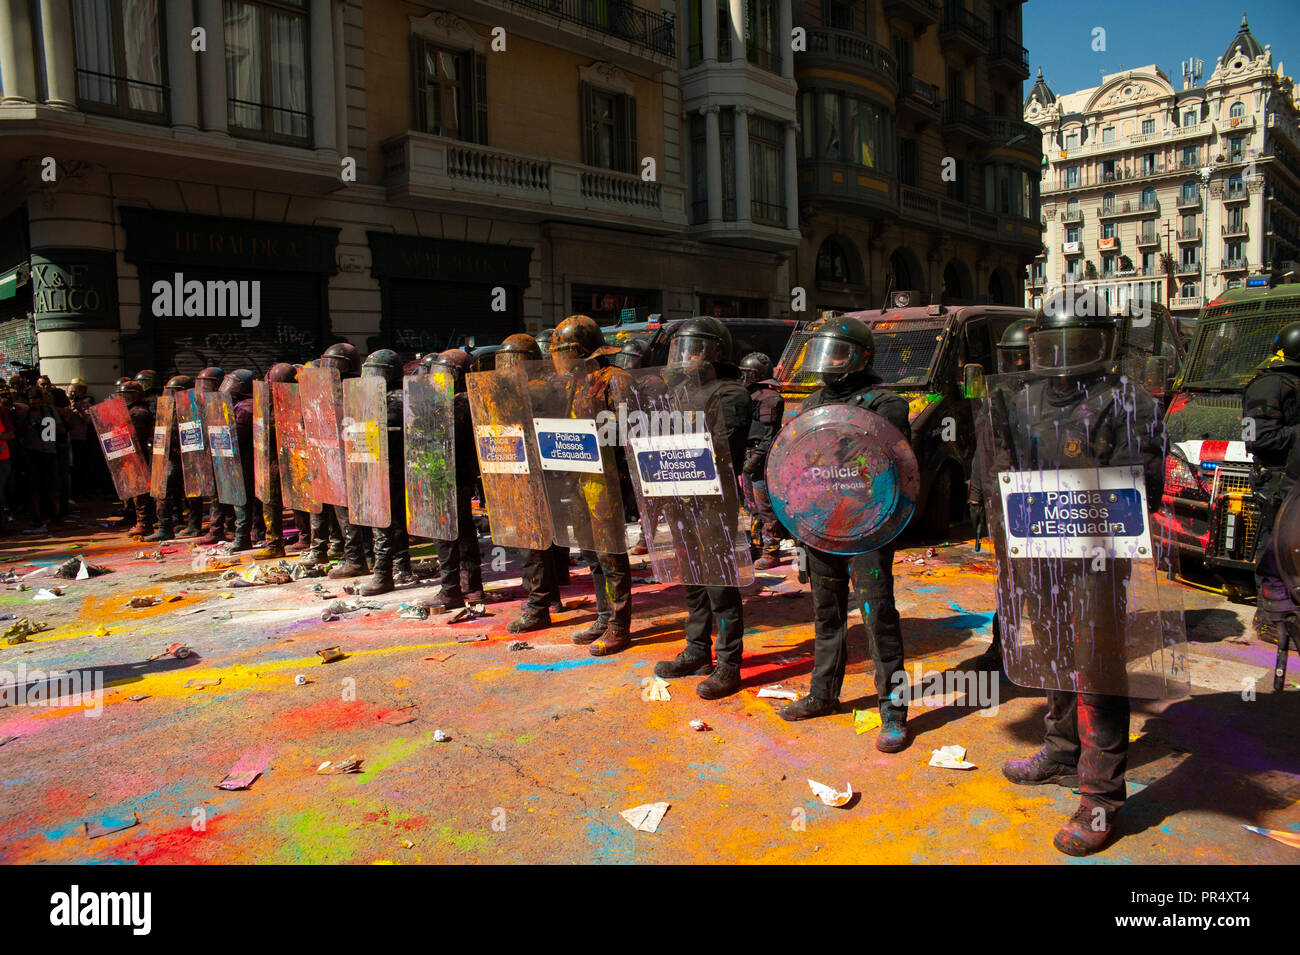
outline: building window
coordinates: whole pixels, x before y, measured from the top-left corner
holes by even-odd
[[[1238,172],[1230,175],[1227,180],[1226,187],[1226,196],[1230,199],[1240,198],[1245,196],[1245,190],[1244,181],[1242,173]]]
[[[1078,149],[1080,142],[1080,135],[1078,130],[1073,130],[1066,133],[1064,139],[1064,145],[1067,150]]]
[[[309,107],[306,0],[224,0],[228,119],[231,130],[245,136],[305,144],[312,134]]]
[[[1077,188],[1080,183],[1080,170],[1078,166],[1071,166],[1065,168],[1064,172],[1065,180],[1064,184],[1066,188]]]
[[[722,175],[723,219],[727,221],[735,221],[737,217],[736,196],[735,112],[733,108],[724,108],[719,111],[720,144]]]
[[[163,30],[157,0],[72,0],[78,104],[88,112],[103,112],[157,122],[167,120],[168,107],[163,46],[160,40]],[[127,42],[127,18],[129,14],[129,45]]]
[[[845,0],[825,0],[823,7],[823,23],[830,28],[852,31],[854,27],[854,4]]]
[[[1150,210],[1156,208],[1157,203],[1156,198],[1156,190],[1152,187],[1145,187],[1141,193],[1140,208],[1143,210]]]
[[[1155,173],[1157,168],[1157,161],[1155,153],[1147,153],[1142,156],[1140,162],[1140,167],[1142,175],[1150,175]]]
[[[1114,213],[1116,205],[1116,194],[1113,192],[1107,192],[1103,195],[1102,202],[1102,213]]]
[[[1239,118],[1245,116],[1245,108],[1243,102],[1237,101],[1230,106],[1229,113],[1229,118]]]
[[[817,255],[815,273],[817,284],[853,284],[853,279],[848,256],[838,242],[832,238],[828,238],[822,244]]]
[[[426,39],[417,36],[414,40],[415,128],[423,132],[486,145],[486,57],[471,51],[454,51],[440,48]]]
[[[1225,266],[1235,264],[1240,264],[1244,259],[1244,244],[1240,241],[1230,241],[1225,244],[1223,259]]]
[[[1112,221],[1108,221],[1101,224],[1101,238],[1114,238],[1116,234],[1116,224]]]
[[[1182,127],[1189,127],[1194,126],[1198,123],[1199,117],[1199,109],[1189,109],[1182,112]]]
[[[1182,167],[1185,169],[1195,168],[1199,161],[1199,148],[1195,146],[1185,146],[1182,151]]]
[[[1244,156],[1244,138],[1240,136],[1229,137],[1229,161],[1236,162],[1241,161]]]
[[[707,135],[705,118],[697,113],[690,117],[691,177],[692,194],[691,199],[692,222],[697,225],[708,220],[708,190]]]
[[[1068,226],[1066,229],[1066,242],[1080,242],[1080,226]]]
[[[1078,217],[1079,210],[1079,202],[1077,197],[1072,197],[1067,200],[1066,213],[1066,218],[1071,221]]]
[[[815,131],[815,93],[811,91],[800,91],[798,99],[798,120],[800,128],[799,140],[800,146],[799,159],[812,159],[817,158]]]
[[[899,144],[899,181],[903,185],[916,187],[919,181],[919,161],[918,142],[913,139],[901,138]]]
[[[1180,259],[1181,265],[1185,268],[1199,268],[1199,252],[1198,247],[1192,245],[1190,246],[1184,246],[1180,254]]]
[[[882,113],[868,101],[854,97],[845,97],[846,161],[873,169],[879,166],[882,142]]]
[[[1197,201],[1199,196],[1198,185],[1195,180],[1186,180],[1181,187],[1181,198],[1184,203],[1193,203]]]
[[[1152,252],[1143,252],[1141,259],[1141,266],[1143,274],[1150,275],[1155,273],[1156,267],[1156,253]]]
[[[776,9],[776,0],[747,0],[744,11],[745,21],[744,37],[748,61],[773,72],[780,72],[780,58],[775,40],[777,14]]]
[[[1156,123],[1154,119],[1143,119],[1141,125],[1141,133],[1144,135],[1150,135],[1155,133]]]
[[[582,161],[585,165],[628,173],[636,170],[636,105],[634,96],[601,89],[582,82],[580,88],[583,130]]]
[[[1102,143],[1113,143],[1115,140],[1115,135],[1116,131],[1114,126],[1109,126],[1102,129]]]
[[[783,126],[775,121],[757,116],[750,116],[748,126],[750,150],[751,219],[756,222],[783,228],[787,225],[784,191],[784,155],[785,139]]]

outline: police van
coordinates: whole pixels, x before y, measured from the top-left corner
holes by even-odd
[[[1265,277],[1249,279],[1246,287],[1226,291],[1202,309],[1184,367],[1176,382],[1165,418],[1168,444],[1163,502],[1169,516],[1168,531],[1183,555],[1203,559],[1204,568],[1219,577],[1222,588],[1231,596],[1245,596],[1253,591],[1254,553],[1259,533],[1259,509],[1250,492],[1251,456],[1247,453],[1242,430],[1242,393],[1247,383],[1274,357],[1273,339],[1284,326],[1300,318],[1300,284],[1273,284]]]

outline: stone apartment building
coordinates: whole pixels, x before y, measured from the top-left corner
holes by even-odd
[[[1203,303],[1255,276],[1289,271],[1300,256],[1300,151],[1295,88],[1268,46],[1261,46],[1244,19],[1204,83],[1198,61],[1188,60],[1180,89],[1154,64],[1104,76],[1100,86],[1057,96],[1039,76],[1025,103],[1024,118],[1041,129],[1045,157],[1041,191],[1045,226],[1044,253],[1034,263],[1027,282],[1027,301],[1033,305],[1059,285],[1097,285],[1114,306],[1141,296],[1167,304],[1176,316],[1191,319]]]
[[[1021,119],[1022,84],[1029,76],[1026,51],[1021,44],[1021,3],[1014,0],[805,0],[795,5],[794,23],[807,31],[807,51],[796,54],[794,76],[798,83],[798,182],[801,238],[791,269],[816,309],[881,307],[890,291],[918,291],[925,301],[1021,303],[1024,271],[1041,248],[1039,197],[1040,135]]]
[[[0,0],[0,365],[9,373],[39,351],[40,368],[61,383],[80,375],[99,393],[126,371],[192,372],[208,364],[264,370],[274,359],[303,360],[337,338],[412,354],[468,340],[483,344],[582,310],[609,324],[624,315],[788,314],[790,253],[799,241],[794,158],[795,85],[781,33],[790,29],[790,0],[676,6],[674,0],[156,0]],[[261,320],[213,313],[211,289],[257,282]],[[159,314],[159,282],[209,289],[189,314]]]

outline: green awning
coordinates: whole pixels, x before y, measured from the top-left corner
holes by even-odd
[[[0,275],[0,301],[14,298],[17,292],[18,276],[17,269],[13,269]]]

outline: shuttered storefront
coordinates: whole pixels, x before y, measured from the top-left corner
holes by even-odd
[[[530,247],[471,243],[369,232],[373,274],[381,282],[383,311],[379,334],[368,342],[371,348],[391,347],[406,360],[420,354],[471,343],[475,346],[500,343],[506,336],[522,330],[522,296],[529,283]],[[504,291],[503,302],[496,292],[497,288]]]

